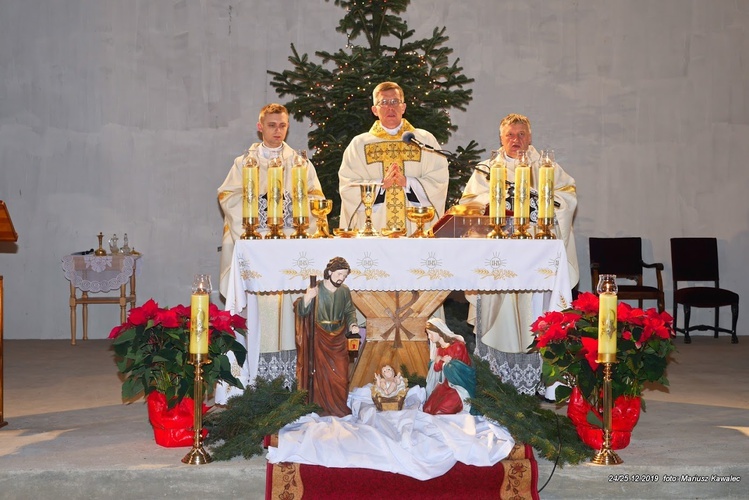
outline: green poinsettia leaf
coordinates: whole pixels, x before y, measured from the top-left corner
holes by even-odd
[[[602,418],[598,413],[591,409],[586,415],[586,421],[591,425],[602,428],[603,426],[603,422]]]
[[[572,388],[567,385],[561,385],[556,387],[555,394],[555,400],[558,402],[568,400],[571,394]]]

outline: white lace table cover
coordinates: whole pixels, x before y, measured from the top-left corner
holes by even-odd
[[[235,245],[225,308],[235,314],[242,314],[248,318],[246,339],[239,338],[248,350],[247,362],[242,366],[234,366],[245,386],[254,380],[263,365],[263,371],[279,372],[291,370],[276,370],[279,361],[273,357],[273,366],[266,366],[260,353],[260,336],[256,293],[302,291],[308,286],[310,274],[322,278],[324,269],[330,259],[337,256],[344,257],[352,268],[345,284],[353,290],[388,291],[403,290],[526,291],[538,292],[537,308],[539,313],[545,310],[560,310],[569,306],[571,298],[566,252],[561,240],[497,240],[466,238],[445,238],[423,239],[354,238],[348,239],[280,240],[239,240]],[[216,402],[221,404],[242,390],[219,385],[216,392]]]
[[[135,262],[140,256],[109,255],[104,256],[90,255],[67,255],[61,259],[65,277],[78,289],[85,292],[106,292],[119,289],[123,285],[127,283],[133,274],[135,267]]]

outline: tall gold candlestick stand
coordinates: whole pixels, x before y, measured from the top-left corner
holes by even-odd
[[[202,365],[211,363],[211,359],[203,358],[204,354],[198,353],[193,353],[189,362],[195,366],[194,389],[194,440],[192,448],[181,461],[186,464],[197,465],[206,464],[212,462],[211,456],[203,447],[203,439],[202,432],[203,428],[202,421],[202,403],[203,397],[202,382]]]
[[[613,404],[612,397],[612,362],[604,362],[603,411],[603,440],[602,447],[593,458],[591,462],[595,465],[617,465],[624,462],[611,447],[612,419],[612,408]]]
[[[514,222],[515,229],[511,239],[533,239],[529,231],[529,218],[523,217],[515,217]]]
[[[556,239],[553,229],[554,225],[554,218],[539,218],[537,226],[537,232],[534,239],[543,239],[547,240]]]
[[[289,237],[292,239],[304,239],[308,238],[306,231],[309,225],[309,217],[293,217],[292,222],[294,229],[294,233]]]
[[[489,219],[494,227],[491,232],[487,233],[487,238],[496,239],[507,239],[509,236],[507,232],[504,228],[505,222],[505,217],[493,217]]]
[[[258,218],[256,217],[244,217],[243,220],[243,225],[244,231],[240,238],[240,239],[245,240],[253,240],[260,239],[263,237],[257,232]]]

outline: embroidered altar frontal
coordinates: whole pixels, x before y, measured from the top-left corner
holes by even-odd
[[[550,303],[554,309],[562,309],[568,306],[570,291],[566,255],[562,241],[556,240],[494,240],[462,238],[422,239],[355,238],[343,239],[238,241],[235,250],[226,307],[238,313],[247,306],[245,292],[293,291],[306,289],[310,275],[321,275],[329,259],[336,256],[344,257],[351,266],[351,273],[345,283],[353,290],[391,291],[396,290],[551,291]]]
[[[436,500],[461,498],[482,499],[540,499],[537,489],[538,477],[538,466],[531,447],[525,444],[516,444],[509,456],[491,467],[479,467],[466,465],[459,462],[443,476],[423,481],[399,474],[358,468],[331,468],[293,463],[268,464],[266,474],[266,499],[309,499],[332,500],[341,499],[378,500],[387,498]]]

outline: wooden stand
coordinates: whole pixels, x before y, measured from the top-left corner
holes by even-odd
[[[0,275],[0,427],[6,426],[8,422],[4,420],[3,393],[3,326],[4,322],[3,313],[3,277]],[[16,242],[18,238],[9,215],[7,208],[4,202],[0,199],[0,241],[11,242]]]
[[[129,303],[132,309],[136,302],[136,276],[137,258],[134,259],[132,274],[129,279],[129,293],[127,289],[128,284],[121,285],[119,296],[90,297],[89,292],[83,291],[80,297],[77,296],[76,288],[72,281],[70,284],[70,296],[69,303],[71,311],[70,315],[71,333],[71,345],[76,345],[76,309],[78,304],[82,305],[82,335],[83,340],[87,340],[88,308],[88,304],[119,304],[120,308],[120,322],[124,323],[126,319],[126,308]]]
[[[357,362],[350,383],[351,388],[363,386],[373,381],[375,371],[379,372],[382,365],[389,364],[398,372],[403,364],[411,374],[426,376],[429,362],[429,349],[426,331],[426,323],[429,318],[448,296],[451,291],[398,291],[390,292],[356,291],[352,290],[352,300],[366,318],[366,339],[362,353]]]

